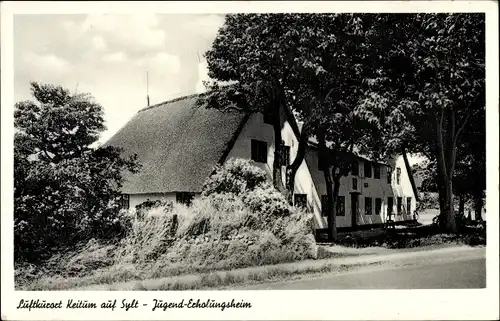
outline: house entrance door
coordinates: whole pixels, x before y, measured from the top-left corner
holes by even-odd
[[[358,194],[356,193],[352,193],[351,196],[351,226],[352,228],[356,228],[357,226],[358,206]]]

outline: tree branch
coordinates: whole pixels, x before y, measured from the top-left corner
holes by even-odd
[[[298,147],[297,153],[295,158],[290,167],[292,171],[296,171],[300,166],[304,158],[307,145],[308,134],[306,130],[304,130],[304,126],[299,138]]]
[[[441,109],[438,117],[437,113],[435,119],[435,120],[437,140],[437,159],[439,167],[441,168],[444,175],[447,176],[446,166],[444,154],[444,147],[442,133],[443,125],[444,111],[445,110]]]
[[[470,117],[470,113],[468,113],[465,118],[463,122],[459,127],[453,139],[454,145],[456,145],[456,142],[460,133],[461,133],[468,121]]]
[[[324,99],[324,101],[326,101],[332,93],[334,89],[335,88],[331,88],[327,94]]]

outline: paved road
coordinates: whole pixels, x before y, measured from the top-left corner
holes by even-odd
[[[438,289],[461,288],[484,288],[486,284],[486,270],[485,253],[484,248],[470,251],[445,254],[441,252],[439,257],[432,253],[428,257],[416,256],[411,256],[391,262],[386,262],[376,266],[365,267],[346,272],[325,274],[318,277],[307,278],[286,282],[267,284],[259,284],[238,289],[246,289],[271,289],[275,290],[282,289],[292,290],[331,289]]]

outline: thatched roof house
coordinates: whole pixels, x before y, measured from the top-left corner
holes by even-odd
[[[127,173],[124,177],[125,181],[122,190],[124,194],[165,193],[182,191],[200,192],[204,181],[211,173],[217,163],[221,162],[229,150],[236,134],[245,119],[245,114],[237,111],[223,113],[219,111],[195,106],[198,95],[193,95],[172,100],[146,108],[140,111],[119,131],[105,145],[120,147],[129,155],[137,154],[142,167],[138,174]]]
[[[225,112],[196,105],[198,94],[172,100],[146,108],[140,111],[105,144],[122,148],[127,155],[137,154],[142,167],[137,174],[126,173],[124,178],[122,206],[133,207],[148,200],[166,199],[181,202],[188,202],[202,191],[203,184],[213,171],[217,164],[222,164],[229,158],[243,158],[253,160],[255,165],[265,170],[271,176],[274,158],[274,132],[269,120],[260,113],[246,113],[232,109]],[[381,224],[389,217],[397,221],[407,221],[412,219],[412,212],[415,208],[418,197],[413,178],[405,157],[397,156],[388,163],[374,162],[359,155],[354,158],[351,174],[341,177],[339,192],[337,226],[342,227]],[[306,206],[315,216],[318,229],[326,227],[326,220],[322,210],[326,196],[326,187],[324,177],[320,167],[316,143],[311,139],[306,151],[306,156],[295,177],[294,203]],[[281,134],[285,153],[282,168],[282,178],[286,177],[285,171],[287,163],[294,160],[299,145],[300,125],[289,110],[283,110]]]

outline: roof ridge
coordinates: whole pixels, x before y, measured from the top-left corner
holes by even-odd
[[[196,94],[191,94],[182,96],[168,100],[149,106],[146,107],[138,111],[138,113],[143,111],[158,107],[163,105],[179,101],[191,98],[198,96],[202,96],[206,94],[204,93],[194,93]]]

